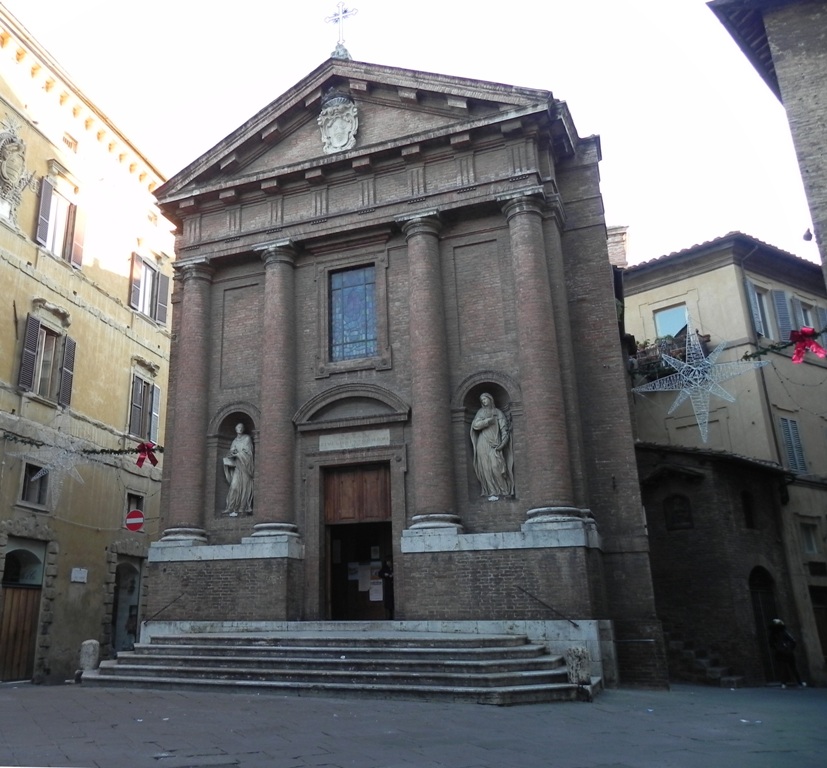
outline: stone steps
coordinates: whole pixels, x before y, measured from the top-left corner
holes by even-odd
[[[212,653],[205,655],[195,653],[179,654],[161,652],[151,653],[122,652],[116,662],[104,662],[105,668],[120,669],[158,665],[181,669],[195,667],[203,668],[242,667],[275,671],[282,670],[334,670],[338,669],[359,670],[381,669],[398,672],[426,672],[437,671],[458,674],[473,674],[482,670],[488,673],[501,673],[517,671],[533,671],[553,669],[566,675],[562,657],[546,655],[531,657],[470,659],[466,658],[442,658],[435,654],[424,656],[415,653],[409,659],[383,654],[377,656],[354,653],[350,649],[340,648],[341,654],[329,657],[323,656],[291,654],[265,655],[260,654],[234,655]],[[296,649],[305,652],[310,649]]]
[[[690,682],[734,688],[742,687],[744,683],[744,677],[734,674],[730,666],[726,665],[721,657],[705,648],[696,646],[691,640],[677,638],[674,633],[667,633],[667,646],[670,678]]]
[[[524,635],[485,635],[466,633],[356,632],[334,633],[293,631],[284,633],[163,635],[122,654],[115,660],[102,662],[98,670],[83,673],[83,684],[152,688],[166,687],[219,690],[257,690],[286,695],[351,695],[361,697],[447,699],[504,705],[590,698],[601,682],[595,679],[592,685],[580,686],[570,683],[563,657],[550,654],[546,646],[531,642]]]

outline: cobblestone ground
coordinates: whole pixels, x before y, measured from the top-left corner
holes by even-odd
[[[189,768],[227,766],[282,768],[578,768],[824,768],[827,764],[827,689],[721,689],[677,685],[670,691],[609,690],[600,694],[592,704],[578,702],[503,708],[461,703],[392,701],[193,692],[104,689],[69,685],[56,687],[4,684],[0,686],[0,766],[33,766]]]

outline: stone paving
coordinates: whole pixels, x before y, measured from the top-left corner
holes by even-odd
[[[0,766],[26,766],[186,768],[237,766],[244,768],[727,768],[824,768],[827,764],[827,689],[721,689],[686,685],[674,686],[671,691],[607,690],[592,703],[573,702],[502,708],[472,704],[276,696],[250,694],[110,689],[70,685],[51,687],[4,683],[0,688]]]

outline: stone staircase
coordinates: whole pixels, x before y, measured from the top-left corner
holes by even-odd
[[[731,688],[743,687],[745,677],[734,674],[732,668],[713,650],[698,646],[692,641],[684,638],[672,631],[664,632],[667,648],[669,675],[670,679]]]
[[[116,660],[102,662],[98,670],[83,672],[83,685],[268,692],[280,694],[457,700],[502,705],[584,699],[589,700],[600,683],[596,678],[591,685],[570,684],[563,656],[551,655],[545,645],[533,643],[525,635],[382,631],[357,631],[335,632],[294,630],[287,632],[160,635],[128,652],[121,652]]]

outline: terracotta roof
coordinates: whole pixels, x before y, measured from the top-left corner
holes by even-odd
[[[622,270],[626,273],[664,263],[705,250],[709,250],[717,246],[731,242],[740,241],[749,247],[760,247],[771,252],[780,257],[792,260],[796,263],[816,269],[820,269],[819,265],[804,259],[752,236],[738,231],[731,231],[725,235],[672,252],[628,267]]]
[[[667,444],[662,444],[636,440],[634,448],[652,451],[659,451],[700,456],[719,460],[745,464],[782,474],[796,475],[776,462],[768,460],[764,460],[746,456],[719,449],[702,448]]]

